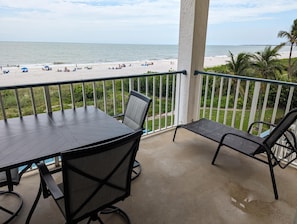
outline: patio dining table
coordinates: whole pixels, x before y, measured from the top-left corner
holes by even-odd
[[[132,133],[134,131],[118,121],[104,112],[92,106],[79,108],[27,116],[19,118],[14,118],[0,121],[0,172],[24,165],[40,162],[39,161],[58,156],[64,151],[89,145],[101,143],[107,141]]]

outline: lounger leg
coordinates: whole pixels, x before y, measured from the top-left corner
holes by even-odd
[[[278,197],[278,193],[275,179],[273,167],[271,161],[271,159],[269,155],[267,155],[269,164],[270,173],[273,187],[275,198],[277,201]]]
[[[177,129],[181,127],[181,125],[180,125],[176,126],[176,127],[173,138],[173,142],[174,142],[177,130]]]
[[[216,164],[215,163],[215,159],[216,161],[217,156],[222,145],[221,143],[220,143],[216,151],[212,161],[212,165]]]

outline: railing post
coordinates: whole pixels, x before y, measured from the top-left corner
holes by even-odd
[[[294,87],[290,87],[290,89],[287,102],[285,113],[288,113],[290,109],[293,97],[294,90],[295,88]]]
[[[86,93],[85,84],[86,83],[82,82],[82,89],[83,103],[84,107],[87,107],[87,103],[86,100],[87,102]]]
[[[18,109],[19,117],[22,117],[22,111],[20,102],[19,98],[18,89],[15,89],[15,93],[16,101]]]
[[[97,102],[97,98],[96,83],[94,82],[92,83],[93,89],[93,95],[94,101],[94,105],[97,109],[98,105]]]
[[[251,105],[251,109],[250,113],[249,120],[248,124],[250,125],[253,121],[254,122],[257,109],[258,102],[259,96],[261,85],[261,83],[259,82],[255,82],[254,93],[253,92],[253,97]]]
[[[36,105],[35,101],[34,92],[32,87],[30,87],[30,91],[32,104],[33,113],[36,114],[37,114]]]
[[[6,114],[4,105],[2,95],[0,91],[0,101],[2,113],[3,119],[4,120],[8,119],[6,118]]]
[[[71,83],[70,86],[71,99],[72,103],[72,107],[74,110],[76,106],[75,105],[75,99],[74,92],[73,83]]]
[[[46,110],[48,113],[52,112],[52,108],[50,95],[49,86],[44,86],[44,96],[45,100]]]
[[[277,110],[279,103],[281,93],[282,87],[282,85],[278,85],[277,91],[274,104],[274,109],[273,111],[271,123],[275,123],[276,118]]]

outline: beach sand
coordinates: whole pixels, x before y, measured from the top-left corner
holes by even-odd
[[[140,75],[149,72],[160,72],[177,71],[177,59],[173,60],[161,60],[145,61],[104,63],[88,64],[70,64],[50,65],[51,70],[47,71],[43,70],[43,66],[32,65],[24,66],[20,65],[19,67],[7,67],[3,66],[0,75],[0,87],[28,84],[46,83],[59,82],[73,80],[81,80],[101,78],[116,76]],[[219,56],[217,57],[205,57],[204,66],[205,68],[225,64],[230,58],[226,56]],[[290,52],[282,52],[280,58],[288,58]],[[28,72],[22,72],[21,67],[28,67]],[[297,57],[297,52],[294,52],[292,57]],[[9,73],[3,74],[4,70],[9,70]]]

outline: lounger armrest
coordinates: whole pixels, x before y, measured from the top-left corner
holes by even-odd
[[[56,183],[46,165],[42,162],[41,162],[37,164],[40,174],[41,179],[43,186],[43,195],[46,197],[49,195],[44,191],[48,190],[49,192],[55,200],[57,200],[63,198],[64,196],[63,192],[61,190]]]
[[[250,132],[252,128],[255,124],[262,124],[266,125],[270,127],[275,127],[273,128],[277,127],[277,125],[270,123],[262,121],[254,121],[256,122],[251,123],[249,127],[247,132],[250,133]],[[285,131],[290,134],[292,138],[294,146],[295,147],[297,147],[297,142],[295,134],[290,130]],[[286,137],[287,139],[287,136]]]
[[[256,121],[252,123],[251,123],[248,128],[248,131],[247,131],[249,134],[252,128],[255,124],[262,124],[266,125],[270,127],[276,127],[277,125],[267,122],[261,121]]]

